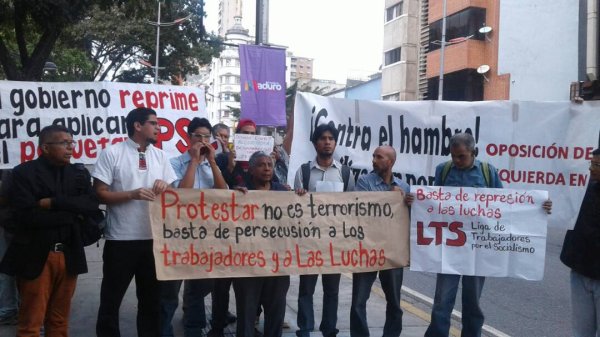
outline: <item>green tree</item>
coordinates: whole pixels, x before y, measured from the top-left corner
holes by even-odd
[[[106,0],[0,0],[0,64],[7,79],[29,81],[38,80],[42,77],[44,66],[60,36],[66,28],[81,20],[89,7],[93,4],[106,5],[112,1]]]

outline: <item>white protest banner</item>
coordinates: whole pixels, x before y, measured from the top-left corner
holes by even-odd
[[[547,215],[542,208],[542,204],[548,196],[546,191],[455,187],[411,186],[411,192],[415,197],[411,210],[411,270],[451,274],[523,278],[529,280],[539,280],[543,279],[547,226]]]
[[[103,82],[34,82],[0,81],[0,168],[11,168],[25,161],[31,160],[37,157],[37,144],[39,131],[47,125],[56,124],[63,125],[72,130],[76,143],[73,153],[73,162],[94,164],[101,150],[107,146],[125,140],[127,136],[125,117],[130,110],[143,106],[151,108],[157,112],[160,130],[156,146],[165,150],[172,156],[179,155],[187,149],[188,139],[186,132],[187,123],[194,117],[206,117],[206,107],[203,89],[191,87]]]
[[[393,169],[405,181],[411,185],[433,185],[435,166],[450,159],[448,143],[451,136],[458,132],[471,132],[477,141],[478,159],[490,163],[497,168],[504,186],[508,188],[546,190],[554,203],[554,210],[549,220],[550,226],[568,228],[573,226],[589,177],[588,168],[592,150],[597,147],[600,127],[600,101],[592,101],[575,104],[568,102],[528,102],[506,101],[462,102],[438,101],[409,101],[401,102],[350,100],[324,97],[306,93],[297,93],[294,116],[294,134],[288,179],[292,179],[301,164],[316,157],[310,137],[316,125],[330,122],[340,131],[334,158],[351,166],[356,176],[371,170],[372,153],[377,146],[384,144],[393,146],[399,154]]]
[[[409,227],[408,210],[399,193],[387,192],[311,193],[302,196],[286,191],[250,191],[246,194],[237,191],[176,189],[167,191],[150,205],[155,261],[158,279],[164,280],[226,277],[287,275],[292,274],[313,274],[372,271],[404,266],[408,264],[408,252]]]
[[[234,146],[236,161],[248,161],[251,155],[257,151],[261,151],[269,154],[273,151],[274,143],[274,138],[271,136],[251,135],[247,134],[241,134],[239,133],[234,135]]]

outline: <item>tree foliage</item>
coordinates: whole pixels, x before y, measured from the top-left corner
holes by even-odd
[[[73,81],[110,80],[132,82],[142,82],[154,76],[154,69],[141,66],[139,61],[144,60],[154,64],[156,49],[156,27],[147,22],[157,21],[158,2],[137,0],[47,0],[43,1],[25,0],[0,0],[0,63],[7,79],[20,80],[39,80],[43,76],[44,63],[49,60],[57,64],[58,72],[52,75],[54,80]],[[203,23],[203,0],[167,0],[161,2],[161,22],[170,22],[192,14],[183,24],[160,28],[160,52],[159,65],[166,68],[159,71],[160,79],[180,84],[187,74],[198,73],[198,65],[208,63],[212,57],[220,53],[219,40],[213,36],[207,38]],[[38,8],[46,8],[45,12]]]

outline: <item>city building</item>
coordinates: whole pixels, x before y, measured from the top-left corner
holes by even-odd
[[[421,48],[421,21],[427,21],[426,1],[412,0],[385,0],[383,49],[381,87],[381,100],[418,100],[423,98],[419,90],[419,73],[420,57],[423,52]],[[426,6],[424,15],[422,6]]]
[[[248,30],[242,26],[242,16],[236,16],[234,25],[228,29],[225,35],[225,43],[224,48],[219,58],[213,58],[208,73],[203,84],[206,90],[207,110],[210,122],[214,124],[221,122],[233,128],[236,118],[232,115],[232,111],[240,108],[239,96],[240,94],[240,63],[238,45],[251,43],[252,39]]]
[[[581,79],[585,63],[582,59],[586,49],[580,45],[590,39],[580,36],[586,25],[586,7],[591,1],[597,17],[597,0],[526,0],[385,0],[382,82],[382,98],[394,100],[438,99],[440,75],[443,71],[443,99],[471,101],[488,100],[536,100],[541,101],[569,99],[569,85],[575,80]],[[446,34],[444,43],[441,39],[445,4]],[[444,62],[442,67],[442,48]]]
[[[297,81],[298,81],[300,87],[313,79],[313,59],[304,57],[294,56],[293,53],[289,52],[289,66],[288,70],[290,75],[288,84],[289,83],[290,85]]]

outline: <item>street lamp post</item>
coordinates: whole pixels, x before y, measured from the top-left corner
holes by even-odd
[[[447,0],[443,0],[442,26],[441,48],[440,49],[440,71],[438,87],[438,100],[443,100],[443,91],[444,69],[444,59],[446,40],[446,10]]]
[[[159,47],[160,33],[160,27],[167,27],[177,25],[182,23],[187,20],[191,19],[191,14],[183,18],[176,19],[172,22],[161,22],[161,0],[158,0],[157,22],[147,21],[148,24],[154,25],[157,27],[156,36],[156,50],[155,63],[154,67],[155,73],[154,83],[156,84],[158,82],[159,72],[160,67],[159,66],[159,59],[160,51]]]
[[[159,46],[160,30],[161,24],[160,20],[161,14],[161,4],[160,0],[158,0],[158,6],[156,28],[157,26],[156,41],[156,46],[155,67],[155,74],[154,83],[156,84],[158,80],[159,74],[159,52],[160,54]]]

